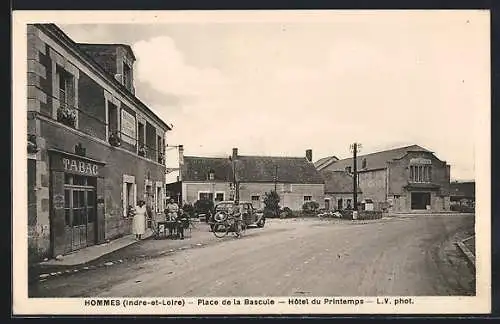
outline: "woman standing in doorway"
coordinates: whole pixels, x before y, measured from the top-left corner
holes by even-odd
[[[146,203],[142,200],[138,202],[138,206],[136,206],[135,210],[135,214],[133,220],[133,232],[136,236],[136,240],[141,240],[143,235],[145,234],[146,224],[146,216],[147,210],[145,204]]]

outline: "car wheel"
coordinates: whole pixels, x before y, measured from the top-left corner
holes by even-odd
[[[263,228],[265,224],[265,218],[262,218],[257,224],[257,225],[259,228]]]

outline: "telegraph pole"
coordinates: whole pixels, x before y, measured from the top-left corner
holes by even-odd
[[[355,142],[355,143],[351,144],[351,150],[353,153],[353,204],[354,202],[353,210],[356,211],[358,210],[357,197],[358,186],[357,175],[357,154],[361,148],[361,144]]]
[[[274,184],[274,191],[277,192],[277,188],[278,172],[278,167],[279,166],[275,165],[275,169]]]
[[[230,159],[232,160],[233,174],[233,185],[235,192],[235,201],[239,201],[239,187],[236,172],[236,162],[234,159]]]

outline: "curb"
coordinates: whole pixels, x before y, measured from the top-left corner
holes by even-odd
[[[466,240],[462,240],[455,243],[464,255],[466,256],[467,260],[472,266],[475,272],[475,255],[467,248],[463,242]],[[467,240],[470,238],[466,239]]]
[[[153,258],[171,254],[177,251],[180,251],[192,248],[201,247],[207,245],[203,243],[197,243],[186,246],[182,246],[174,249],[170,249],[166,250],[150,255],[144,255],[133,256],[129,258],[122,259],[110,261],[106,261],[97,265],[88,265],[86,266],[80,265],[76,268],[47,273],[39,274],[35,280],[39,282],[43,282],[56,277],[60,277],[64,275],[68,275],[80,272],[83,272],[100,268],[109,267],[117,264],[121,264],[128,260],[138,258]]]

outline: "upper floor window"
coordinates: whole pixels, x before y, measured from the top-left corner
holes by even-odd
[[[367,165],[367,162],[365,157],[362,161],[362,168],[365,169]]]
[[[132,74],[131,69],[129,65],[125,63],[123,63],[123,83],[126,88],[130,90],[131,90],[132,86]]]
[[[164,155],[163,144],[163,140],[161,136],[157,136],[157,140],[158,158],[158,163],[164,164]]]
[[[410,182],[423,183],[427,183],[432,181],[432,167],[429,165],[410,165]]]
[[[213,170],[210,170],[209,173],[209,180],[211,181],[215,180],[215,174]]]
[[[59,97],[60,107],[74,108],[74,90],[73,83],[74,85],[73,76],[62,68],[58,66],[57,71],[58,85]]]
[[[304,202],[307,202],[312,200],[312,196],[309,195],[307,196],[302,197],[304,198]]]
[[[57,109],[55,112],[58,121],[70,127],[77,127],[78,113],[76,105],[76,100],[75,77],[61,66],[57,65],[55,71],[55,86],[53,90],[54,97],[57,96],[57,100],[54,100],[54,104]]]

